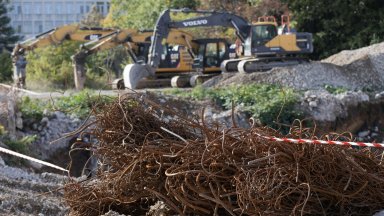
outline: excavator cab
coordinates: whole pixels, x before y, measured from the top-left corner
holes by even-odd
[[[228,42],[224,39],[197,39],[199,40],[194,40],[199,46],[198,52],[193,64],[192,68],[199,72],[207,73],[212,72],[220,72],[220,66],[222,61],[229,58],[229,46]]]
[[[252,48],[257,48],[255,47],[263,46],[274,38],[278,35],[278,29],[277,27],[278,25],[276,21],[275,17],[271,16],[261,16],[263,17],[259,17],[257,22],[252,24],[251,31],[251,40]]]
[[[253,26],[252,27],[252,34],[251,32],[252,38],[252,48],[253,48],[264,45],[272,39],[278,35],[277,27],[275,25],[266,23],[267,24],[261,23],[263,24],[257,24]]]

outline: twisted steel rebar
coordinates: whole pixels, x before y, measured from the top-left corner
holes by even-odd
[[[282,136],[270,128],[256,127],[245,129],[235,127],[222,130],[217,130],[208,123],[190,119],[179,115],[174,111],[145,98],[131,95],[119,98],[112,104],[106,106],[95,113],[96,127],[91,128],[91,133],[98,138],[98,145],[93,147],[95,154],[103,165],[99,167],[97,176],[89,180],[81,182],[71,181],[65,185],[65,199],[71,210],[72,215],[98,215],[111,209],[121,213],[128,213],[132,215],[145,214],[146,209],[158,200],[164,201],[172,214],[187,215],[344,215],[370,215],[384,207],[384,166],[380,161],[380,154],[369,149],[356,149],[340,146],[327,146],[303,144],[291,144],[274,142],[261,138],[258,134],[269,136]],[[289,137],[298,138],[314,138],[314,131],[298,123],[293,125]],[[349,139],[349,137],[332,135],[329,139]],[[174,120],[165,120],[161,117],[172,115]]]

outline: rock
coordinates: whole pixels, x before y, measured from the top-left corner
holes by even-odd
[[[29,166],[37,170],[39,170],[44,166],[42,164],[31,161],[28,160],[28,162]]]
[[[23,128],[23,119],[20,117],[21,118],[17,117],[16,120],[16,128],[20,129],[21,131]]]
[[[375,96],[375,99],[383,99],[384,97],[384,91],[379,93],[378,92]]]
[[[120,214],[112,210],[109,210],[108,212],[100,216],[125,216],[127,215],[121,214]]]
[[[0,157],[0,166],[5,166],[5,164],[4,160]]]
[[[54,112],[55,118],[60,119],[64,119],[68,116],[64,115],[66,114],[60,111],[56,111]]]
[[[81,122],[82,121],[78,118],[74,118],[73,120],[72,118],[72,123],[76,124],[80,124]]]
[[[369,96],[361,91],[357,92],[349,91],[339,94],[335,95],[328,92],[324,90],[310,90],[305,92],[303,98],[300,100],[302,101],[301,106],[296,108],[303,111],[309,116],[318,121],[326,121],[330,122],[335,121],[337,117],[346,117],[348,114],[348,107],[352,107],[365,102],[369,101]],[[314,100],[312,99],[317,98]]]
[[[358,133],[358,137],[362,138],[367,137],[370,133],[370,131],[368,130],[366,131],[362,131]]]
[[[379,134],[374,132],[372,134],[371,132],[371,137],[375,137],[379,136]]]
[[[378,212],[373,215],[374,216],[384,216],[384,210],[382,210]]]
[[[51,114],[49,110],[48,109],[44,109],[43,111],[43,115],[47,117]]]
[[[43,117],[41,121],[40,122],[41,126],[44,127],[49,127],[49,118],[47,117]]]
[[[318,105],[316,101],[310,101],[309,104],[310,107],[317,107]]]
[[[32,125],[32,129],[35,130],[39,129],[38,128],[38,124],[37,123],[33,123]]]
[[[220,113],[214,113],[212,116],[212,121],[215,122],[221,123],[224,127],[229,128],[233,126],[233,124],[236,124],[238,127],[243,128],[250,128],[249,119],[250,118],[247,113],[243,111],[238,107],[237,106],[232,114],[232,110],[225,111]],[[233,123],[232,118],[234,121]]]

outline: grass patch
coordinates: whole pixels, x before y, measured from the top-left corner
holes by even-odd
[[[19,110],[22,112],[23,118],[29,119],[35,121],[40,121],[43,117],[43,113],[46,108],[50,111],[60,111],[65,113],[69,113],[79,118],[83,119],[87,117],[90,113],[93,108],[97,109],[101,105],[111,102],[113,99],[112,97],[100,96],[93,91],[89,90],[84,90],[78,93],[74,93],[69,96],[54,98],[49,100],[37,99],[32,99],[28,97],[23,97],[18,103]]]
[[[325,85],[324,87],[326,91],[327,91],[332,94],[340,94],[345,92],[349,90],[343,87],[337,87],[329,85]]]
[[[10,150],[23,154],[27,154],[28,152],[28,146],[37,139],[37,136],[35,135],[31,136],[26,136],[18,140],[11,140],[11,139],[7,137],[3,139],[4,144],[8,146],[10,149]]]
[[[43,112],[44,110],[47,106],[47,102],[39,99],[31,99],[30,97],[26,96],[27,97],[22,97],[21,100],[18,101],[18,107],[24,119],[25,118],[30,119],[34,121],[40,121],[43,117]]]
[[[252,84],[253,85],[231,86],[223,88],[205,88],[198,86],[190,91],[183,91],[176,89],[165,92],[165,94],[171,94],[186,98],[191,98],[196,100],[211,99],[223,107],[223,108],[228,110],[232,108],[232,103],[236,106],[242,106],[244,110],[249,112],[254,117],[258,119],[263,124],[268,125],[274,128],[279,128],[274,122],[290,125],[294,119],[301,118],[302,114],[296,111],[294,107],[299,98],[299,94],[292,89],[279,87],[274,85]]]

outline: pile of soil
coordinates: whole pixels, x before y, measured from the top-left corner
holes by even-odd
[[[68,213],[68,209],[62,201],[62,194],[58,189],[63,186],[64,182],[67,178],[64,176],[48,173],[37,174],[22,169],[6,166],[0,156],[0,214],[4,215],[65,215]]]
[[[380,91],[384,90],[384,42],[352,51],[344,51],[338,54],[332,56],[322,61],[316,61],[288,67],[275,68],[266,72],[259,72],[247,74],[240,73],[236,74],[224,74],[207,81],[203,86],[210,87],[221,87],[234,84],[238,85],[256,83],[266,83],[280,85],[302,90],[311,89],[320,89],[327,85],[338,87],[343,87],[347,89],[354,90],[371,89],[369,90]]]

